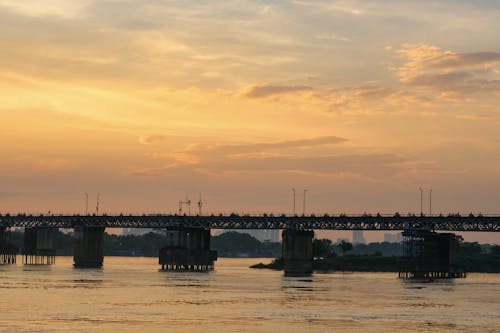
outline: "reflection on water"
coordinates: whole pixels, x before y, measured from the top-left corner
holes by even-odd
[[[167,272],[158,270],[156,258],[107,258],[103,269],[73,269],[71,257],[61,257],[54,266],[0,266],[0,332],[20,331],[25,332],[205,332],[365,332],[500,332],[500,274],[470,274],[466,279],[426,281],[399,280],[393,273],[348,273],[316,274],[311,277],[283,277],[282,272],[248,269],[249,265],[262,261],[262,259],[219,259],[215,271],[207,273],[191,272]]]

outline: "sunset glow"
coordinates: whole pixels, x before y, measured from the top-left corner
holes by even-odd
[[[419,212],[419,187],[433,190],[433,212],[500,213],[500,46],[498,42],[500,7],[496,1],[444,1],[437,3],[410,1],[234,1],[42,1],[0,1],[0,6],[0,151],[0,212],[47,212],[78,213],[84,211],[84,193],[102,194],[102,211],[113,213],[176,212],[179,198],[203,196],[206,212],[291,212],[291,188],[308,189],[307,213]]]

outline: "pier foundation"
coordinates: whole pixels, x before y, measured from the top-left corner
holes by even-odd
[[[399,274],[399,278],[435,279],[436,278],[461,278],[466,277],[466,273],[456,264],[456,250],[458,246],[458,241],[456,235],[451,233],[439,233],[423,230],[407,230],[403,232],[404,243],[403,241],[403,259],[401,263]]]
[[[7,264],[15,264],[16,262],[17,255],[18,251],[18,248],[12,244],[9,243],[6,234],[6,228],[4,227],[0,227],[0,265]]]
[[[209,229],[195,228],[188,229],[167,230],[166,235],[166,246],[160,249],[159,254],[159,262],[162,270],[187,271],[204,271],[213,270],[215,261],[217,260],[217,252],[210,249],[210,241],[211,237]]]
[[[282,254],[284,265],[284,272],[285,276],[307,276],[312,274],[313,270],[313,263],[312,240],[314,236],[314,232],[309,230],[300,230],[284,229],[282,235]]]
[[[103,246],[104,240],[104,227],[76,227],[74,233],[75,237],[74,258],[74,267],[79,268],[100,268],[103,264],[103,256],[104,250]]]
[[[55,229],[51,228],[25,228],[24,235],[24,243],[22,256],[24,265],[50,265],[55,263],[55,250],[53,246],[53,234]]]

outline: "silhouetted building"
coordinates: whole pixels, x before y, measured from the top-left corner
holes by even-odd
[[[403,237],[402,233],[393,234],[391,233],[385,233],[384,236],[384,242],[393,243],[400,243],[403,241]]]
[[[365,237],[364,239],[363,231],[361,230],[353,230],[353,244],[365,244],[366,242]]]

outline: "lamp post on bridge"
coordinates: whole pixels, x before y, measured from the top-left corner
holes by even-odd
[[[295,188],[292,188],[293,196],[293,214],[295,217],[296,213],[296,193]]]
[[[100,195],[100,191],[97,195],[96,210],[96,214],[98,217],[99,213],[99,205]]]
[[[419,188],[420,194],[420,216],[423,216],[423,189],[421,188]]]
[[[85,215],[88,215],[88,194],[86,191],[84,194],[86,198],[85,213]]]
[[[432,216],[432,189],[430,189],[429,192],[429,216]]]
[[[306,206],[306,195],[307,189],[304,189],[303,194],[303,216],[305,216]]]

